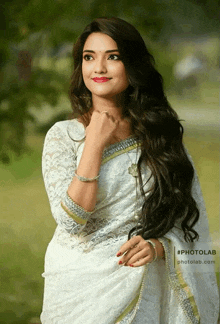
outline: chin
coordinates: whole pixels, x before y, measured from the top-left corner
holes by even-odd
[[[96,93],[98,92],[94,93],[93,91],[92,95],[95,97],[98,97],[108,99],[113,99],[120,95],[120,93],[102,93],[104,92],[100,93],[102,92]]]
[[[91,89],[90,92],[91,92],[93,96],[101,97],[103,98],[110,99],[115,97],[119,97],[124,93],[125,89],[124,88],[119,91],[104,91],[100,89],[100,91],[97,91],[97,88],[96,91],[91,91],[93,90],[95,89]]]

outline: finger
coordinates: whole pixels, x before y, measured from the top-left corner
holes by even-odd
[[[99,116],[101,113],[102,112],[97,109],[93,111],[92,114],[93,119],[94,117],[95,116]]]
[[[151,263],[152,261],[151,257],[150,256],[146,256],[146,257],[141,259],[137,261],[132,263],[130,266],[133,267],[137,267],[145,265],[148,263]]]
[[[115,121],[115,120],[114,116],[109,114],[108,118],[109,117],[114,123]]]
[[[153,253],[150,251],[142,250],[138,253],[137,253],[130,258],[124,265],[132,265],[139,261],[140,260],[147,258],[151,261],[153,260]]]
[[[115,123],[118,124],[119,124],[119,121],[116,119],[114,119],[116,118],[107,111],[102,111],[99,113],[104,114]]]
[[[130,240],[126,241],[121,247],[117,253],[117,256],[123,255],[125,252],[129,250],[135,246],[140,242],[141,236],[133,236]]]
[[[94,110],[91,117],[90,123],[91,121],[92,120],[97,120],[99,117],[101,113],[99,110]]]
[[[116,120],[113,115],[109,114],[109,112],[107,111],[102,111],[101,114],[104,114],[109,120],[115,124],[116,124]]]
[[[106,114],[107,118],[108,117],[110,116],[108,111],[102,111],[101,114]]]
[[[116,124],[116,120],[114,116],[108,113],[110,112],[106,111],[105,112],[106,116],[114,123]]]
[[[137,245],[126,252],[119,261],[121,261],[120,265],[122,262],[123,264],[128,262],[133,256],[139,253],[142,249]],[[142,255],[141,257],[142,257],[146,255]]]

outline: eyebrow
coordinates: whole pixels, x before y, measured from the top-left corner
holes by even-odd
[[[117,49],[112,49],[114,50],[109,50],[105,51],[105,53],[118,52],[120,51]],[[84,50],[83,53],[86,52],[95,53],[95,51],[91,50]]]

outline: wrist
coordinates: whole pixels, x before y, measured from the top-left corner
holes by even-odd
[[[160,258],[160,259],[165,257],[165,253],[162,243],[157,239],[150,239],[151,241],[155,243],[155,248],[157,252],[157,257]]]
[[[85,142],[85,149],[90,150],[93,152],[100,154],[102,154],[105,147],[106,146],[96,140],[86,139]]]
[[[89,178],[78,175],[76,172],[74,174],[77,179],[82,182],[92,182],[98,179],[99,177],[99,175],[92,177],[94,178]]]

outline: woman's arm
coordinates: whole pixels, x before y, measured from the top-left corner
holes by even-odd
[[[78,167],[76,171],[76,153],[72,147],[68,143],[69,139],[62,131],[58,125],[54,125],[48,132],[44,144],[42,166],[44,180],[50,203],[53,216],[58,224],[66,229],[68,232],[75,233],[82,229],[93,211],[95,206],[97,193],[97,181],[87,182],[83,182],[79,180],[74,176],[75,172],[80,176],[91,178],[95,177],[99,172],[103,150],[110,139],[117,125],[114,121],[105,114],[94,112],[89,125],[86,130],[86,139],[81,159]]]
[[[92,212],[94,209],[96,202],[96,200],[98,185],[97,181],[87,182],[83,182],[79,180],[75,175],[67,191],[72,200],[82,207],[86,210]],[[78,167],[76,173],[80,176],[87,178],[92,178],[96,177],[99,173],[100,168],[101,164],[103,149],[97,146],[91,146],[86,140],[85,143],[81,159]]]
[[[86,129],[86,136],[85,143],[82,155],[76,173],[82,177],[91,179],[95,177],[99,174],[102,158],[103,151],[108,142],[112,137],[114,132],[119,124],[107,114],[94,111],[92,115],[91,120],[89,125]],[[75,176],[72,181],[68,189],[68,194],[74,202],[78,204],[86,210],[89,211],[93,211],[96,203],[96,201],[98,186],[97,181],[89,181],[87,182],[81,181]]]
[[[76,153],[74,142],[70,145],[68,144],[69,138],[65,131],[64,132],[58,122],[47,133],[44,143],[42,159],[42,170],[45,186],[49,200],[52,214],[57,224],[59,225],[69,232],[74,234],[78,232],[82,227],[91,214],[70,199],[67,194],[67,190],[73,177],[77,166]],[[83,220],[81,224],[76,222],[72,216]],[[62,203],[68,206],[65,210],[62,205]]]

